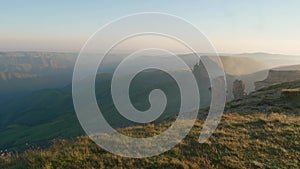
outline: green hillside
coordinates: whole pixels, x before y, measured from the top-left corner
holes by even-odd
[[[32,145],[48,145],[51,139],[58,138],[72,138],[83,133],[78,121],[73,107],[71,86],[58,89],[45,89],[34,92],[25,96],[20,99],[15,99],[11,101],[4,106],[0,106],[0,149],[18,150],[22,150]],[[179,89],[175,81],[165,72],[155,70],[151,70],[140,73],[134,78],[130,87],[130,97],[133,104],[137,109],[143,110],[147,110],[150,105],[148,99],[149,93],[154,89],[159,88],[165,92],[168,100],[166,108],[161,117],[155,121],[159,122],[164,119],[174,115],[179,111],[180,101],[180,94]],[[138,124],[125,119],[117,110],[114,105],[110,91],[110,86],[112,75],[107,73],[103,73],[98,75],[96,79],[96,95],[100,109],[101,109],[106,120],[115,128],[133,126]],[[201,94],[201,103],[204,108],[209,102],[209,92],[208,87],[209,83],[206,79],[206,83],[201,83],[199,86]],[[201,68],[197,67],[194,73],[201,73]],[[202,78],[198,81],[204,81]],[[180,71],[176,73],[182,73]]]
[[[48,122],[41,124],[33,126],[19,125],[12,125],[4,129],[0,129],[0,141],[1,149],[5,149],[7,148],[11,151],[21,151],[25,150],[29,148],[33,145],[37,145],[45,147],[50,144],[52,139],[57,138],[73,138],[79,135],[83,135],[84,133],[80,125],[77,121],[76,115],[72,112],[73,113],[66,113],[63,115]]]
[[[55,119],[53,123],[41,124],[30,129],[26,130],[23,129],[26,141],[36,140],[36,144],[30,146],[31,148],[20,154],[4,152],[0,160],[0,168],[200,168],[300,168],[300,122],[299,103],[297,102],[300,98],[300,81],[295,81],[276,85],[254,92],[242,99],[232,101],[227,104],[226,111],[222,118],[221,122],[212,137],[205,144],[199,144],[197,141],[204,119],[200,118],[194,126],[189,135],[178,145],[165,153],[155,157],[140,159],[133,159],[125,158],[113,155],[100,148],[96,145],[86,136],[81,136],[71,139],[53,139],[50,147],[40,147],[38,144],[41,138],[45,139],[45,130],[58,135],[76,135],[75,129],[80,126],[73,126],[69,125],[68,120],[76,120],[75,117],[67,116],[60,119]],[[118,129],[121,133],[137,137],[142,137],[157,134],[172,124],[174,117],[162,122],[157,122],[141,126],[140,125]],[[22,138],[22,135],[13,136],[14,130],[8,131],[0,137],[8,140],[8,136]],[[48,140],[52,139],[54,135],[49,135]],[[35,134],[27,137],[30,132]],[[203,116],[206,112],[200,112]],[[19,144],[16,140],[15,145]],[[19,130],[16,125],[16,131]]]
[[[86,137],[80,137],[70,140],[54,140],[52,146],[46,149],[41,149],[38,147],[34,147],[19,155],[11,153],[0,158],[0,167],[3,168],[300,168],[300,137],[299,133],[300,129],[300,116],[298,115],[275,113],[268,114],[262,113],[254,113],[250,114],[240,113],[229,113],[224,115],[221,122],[212,137],[205,144],[199,144],[197,140],[203,120],[199,120],[184,141],[172,149],[161,155],[149,158],[141,159],[133,159],[125,158],[113,155],[100,148],[94,143]],[[122,129],[121,132],[130,135],[138,137],[151,133],[155,133],[168,126],[171,122],[165,122],[158,125],[139,126]]]

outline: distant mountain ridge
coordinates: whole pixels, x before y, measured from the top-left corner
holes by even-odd
[[[0,105],[14,96],[23,95],[30,92],[42,89],[51,88],[59,88],[71,83],[74,65],[78,54],[74,53],[44,52],[21,52],[0,52]],[[263,80],[267,75],[267,70],[277,67],[276,65],[291,63],[297,63],[296,56],[283,55],[263,53],[221,54],[220,57],[223,64],[227,79],[229,91],[229,99],[232,99],[231,92],[231,87],[234,80],[237,79],[243,80],[246,84],[246,91],[248,92],[255,91],[254,82]],[[125,52],[121,54],[111,54],[102,61],[104,61],[100,68],[102,72],[107,73],[113,72],[115,68],[126,55]],[[199,62],[199,58],[192,54],[180,54],[179,57],[183,59],[189,66],[191,68]],[[199,53],[200,56],[206,56],[212,54]],[[164,58],[163,61],[168,61],[168,58]],[[152,62],[149,59],[149,64]],[[281,63],[287,61],[287,63]]]
[[[78,54],[72,53],[43,52],[0,52],[0,105],[8,101],[12,98],[15,98],[34,91],[47,88],[59,88],[64,86],[70,83],[72,78],[73,68]]]
[[[7,80],[20,79],[39,77],[46,76],[62,70],[68,70],[72,69],[75,63],[77,55],[70,53],[65,53],[43,52],[10,52],[4,53],[3,51],[0,55],[0,80],[5,81]]]

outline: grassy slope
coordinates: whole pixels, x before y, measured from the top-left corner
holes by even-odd
[[[198,121],[185,140],[175,147],[164,154],[154,157],[142,159],[133,159],[125,158],[113,155],[100,148],[86,137],[81,137],[71,140],[61,140],[55,141],[51,147],[41,150],[35,148],[26,151],[22,155],[9,154],[4,157],[0,158],[0,168],[114,168],[158,168],[156,167],[165,168],[233,168],[298,168],[300,163],[300,118],[299,114],[289,115],[282,113],[273,113],[268,115],[261,113],[246,114],[238,113],[229,113],[224,115],[218,128],[208,142],[200,144],[196,141],[203,121]],[[156,126],[160,129],[168,126],[170,123],[164,123],[157,126],[151,125],[146,126],[142,129],[139,127],[133,127],[122,129],[122,132],[133,136],[140,136],[144,133],[153,133],[157,131]]]
[[[161,167],[162,168],[196,168],[200,167],[205,168],[300,168],[300,123],[299,104],[290,102],[293,98],[289,98],[281,97],[280,93],[282,89],[296,88],[300,87],[300,81],[278,84],[255,92],[243,99],[230,102],[227,106],[227,114],[224,115],[218,129],[206,144],[201,144],[197,143],[197,139],[203,120],[199,121],[186,139],[173,149],[159,156],[145,159],[131,159],[115,156],[105,151],[98,147],[86,137],[81,137],[71,140],[61,140],[55,141],[53,145],[45,149],[33,148],[20,155],[12,154],[6,155],[0,159],[0,168],[63,168],[110,168],[114,167],[133,168],[141,168],[145,166],[151,168]],[[171,122],[166,122],[156,125],[149,125],[144,128],[140,126],[125,128],[120,131],[129,135],[140,136],[151,133],[157,133],[157,131],[169,126]],[[53,126],[41,127],[41,133],[50,128],[59,132],[59,128],[57,124],[53,124]],[[63,118],[62,125],[66,118]]]

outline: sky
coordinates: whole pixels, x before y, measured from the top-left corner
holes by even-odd
[[[111,21],[125,15],[142,12],[160,12],[167,13],[181,17],[195,25],[204,33],[220,53],[239,53],[262,52],[286,54],[300,55],[300,9],[300,1],[296,0],[289,0],[285,1],[279,0],[245,0],[241,1],[237,0],[195,0],[191,1],[167,0],[153,0],[149,1],[133,0],[109,0],[98,1],[94,0],[84,1],[75,0],[71,1],[59,0],[46,1],[32,0],[23,1],[12,0],[0,2],[0,51],[12,50],[67,51],[78,52],[91,35],[102,26]]]

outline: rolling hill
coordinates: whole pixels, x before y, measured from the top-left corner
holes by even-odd
[[[4,148],[23,149],[28,147],[26,144],[41,142],[44,140],[45,144],[54,138],[59,137],[70,138],[82,134],[82,131],[77,120],[73,105],[70,85],[63,88],[55,89],[45,89],[36,91],[17,99],[12,100],[4,106],[0,107],[0,138],[0,148]],[[175,81],[168,75],[164,72],[156,70],[150,70],[137,74],[139,75],[134,78],[130,87],[130,97],[133,104],[138,110],[147,110],[150,105],[148,99],[149,93],[154,89],[158,88],[164,91],[167,97],[168,101],[166,108],[160,117],[157,122],[174,115],[179,111],[180,101],[179,89]],[[112,75],[108,73],[98,74],[96,81],[96,95],[100,109],[108,122],[114,127],[124,127],[138,125],[138,123],[131,122],[120,115],[114,105],[110,91],[110,86]],[[210,103],[209,86],[209,81],[204,77],[203,67],[199,65],[195,67],[194,74],[202,73],[202,78],[198,79],[199,83],[199,87],[201,95],[201,103],[202,107],[206,107]],[[38,137],[30,133],[39,133]],[[45,130],[46,126],[50,129]],[[62,130],[59,127],[64,126]]]
[[[222,56],[220,57],[224,67],[226,73],[230,75],[237,76],[245,75],[254,73],[259,71],[268,69],[270,67],[263,62],[258,61],[250,57],[245,57],[227,56]]]

